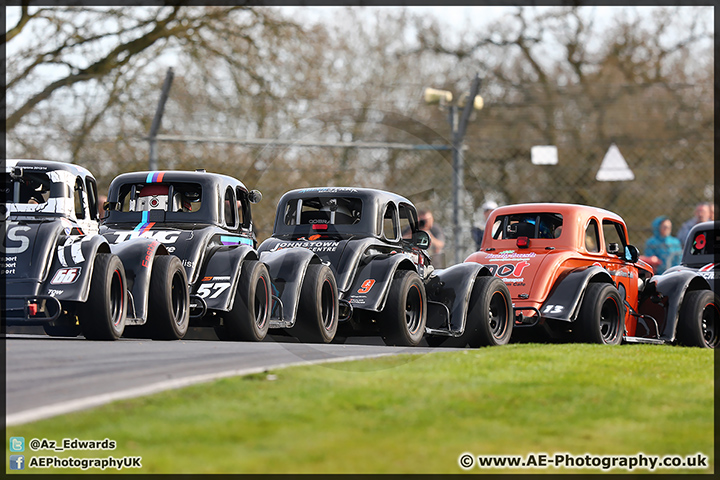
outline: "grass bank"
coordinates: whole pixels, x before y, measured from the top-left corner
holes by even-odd
[[[479,455],[515,455],[568,453],[574,455],[692,455],[701,453],[709,457],[709,469],[656,469],[656,473],[709,473],[714,471],[713,352],[689,348],[648,345],[605,346],[578,344],[545,345],[515,344],[502,347],[373,359],[365,361],[292,368],[194,386],[6,429],[8,436],[60,440],[64,438],[116,440],[117,449],[103,452],[25,452],[26,457],[45,455],[83,457],[142,456],[142,473],[463,473],[457,462],[463,452]],[[502,472],[558,473],[555,468],[516,468]],[[600,469],[581,469],[581,473],[602,473]],[[38,473],[44,471],[26,468],[25,472]],[[470,472],[491,472],[474,467]]]

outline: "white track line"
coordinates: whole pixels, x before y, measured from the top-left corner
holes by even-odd
[[[248,375],[295,366],[304,366],[328,363],[335,363],[395,355],[391,353],[377,354],[325,359],[295,363],[287,363],[264,367],[231,370],[217,373],[204,374],[158,382],[153,384],[110,393],[97,395],[41,407],[6,415],[6,426],[14,426],[36,421],[68,413],[95,407],[115,401],[149,395],[168,390],[177,389],[196,384],[208,382],[227,377]]]

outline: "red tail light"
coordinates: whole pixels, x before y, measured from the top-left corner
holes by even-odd
[[[30,316],[34,316],[37,315],[38,309],[38,305],[35,303],[31,303],[29,304],[28,305],[28,312]]]
[[[313,230],[326,230],[328,229],[328,225],[326,224],[313,224],[312,227]]]
[[[516,243],[517,247],[522,248],[528,248],[529,246],[529,238],[524,236],[516,238],[518,239]]]

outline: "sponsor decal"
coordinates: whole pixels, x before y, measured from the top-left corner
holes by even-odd
[[[537,254],[533,252],[525,253],[520,253],[513,250],[509,250],[493,254],[489,254],[485,255],[485,258],[491,261],[508,260],[520,260],[533,258],[537,256]]]
[[[141,263],[143,267],[149,267],[154,252],[160,243],[158,241],[154,241],[149,244],[149,245],[147,249],[146,254],[144,258]]]
[[[49,289],[48,291],[48,295],[54,297],[57,295],[61,295],[64,291],[65,290],[59,290]]]
[[[336,252],[340,242],[336,241],[299,241],[295,242],[280,242],[270,250],[275,251],[291,248],[305,248],[315,252]]]
[[[28,248],[30,244],[29,238],[21,232],[30,231],[32,227],[22,226],[15,226],[7,230],[5,237],[4,245],[2,247],[3,253],[10,254],[19,254],[25,252]]]
[[[303,193],[313,192],[322,193],[328,193],[347,192],[356,193],[357,189],[349,187],[318,187],[314,188],[310,188],[302,189],[298,192]]]
[[[80,275],[81,269],[80,267],[75,267],[71,268],[62,268],[58,270],[53,277],[50,283],[54,285],[63,284],[70,284],[75,282]]]
[[[483,265],[490,270],[492,275],[503,278],[512,276],[517,278],[509,281],[521,281],[524,279],[519,278],[523,273],[526,267],[530,266],[529,262],[523,260],[517,263],[508,263],[500,265],[494,264]]]
[[[106,234],[110,243],[117,244],[130,239],[139,238],[151,238],[163,244],[174,244],[182,233],[177,231],[164,231],[160,230],[154,231],[148,231],[155,223],[148,223],[146,227],[141,227],[142,223],[132,231],[117,231]],[[147,212],[143,212],[145,215]]]
[[[11,257],[7,256],[3,258],[5,259],[0,260],[0,271],[4,271],[5,275],[13,275],[16,273],[17,261],[17,256],[13,256]]]

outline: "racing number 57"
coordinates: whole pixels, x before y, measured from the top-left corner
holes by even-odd
[[[228,282],[217,282],[213,283],[204,283],[199,286],[197,292],[198,295],[203,298],[217,298],[226,290],[232,285]]]

